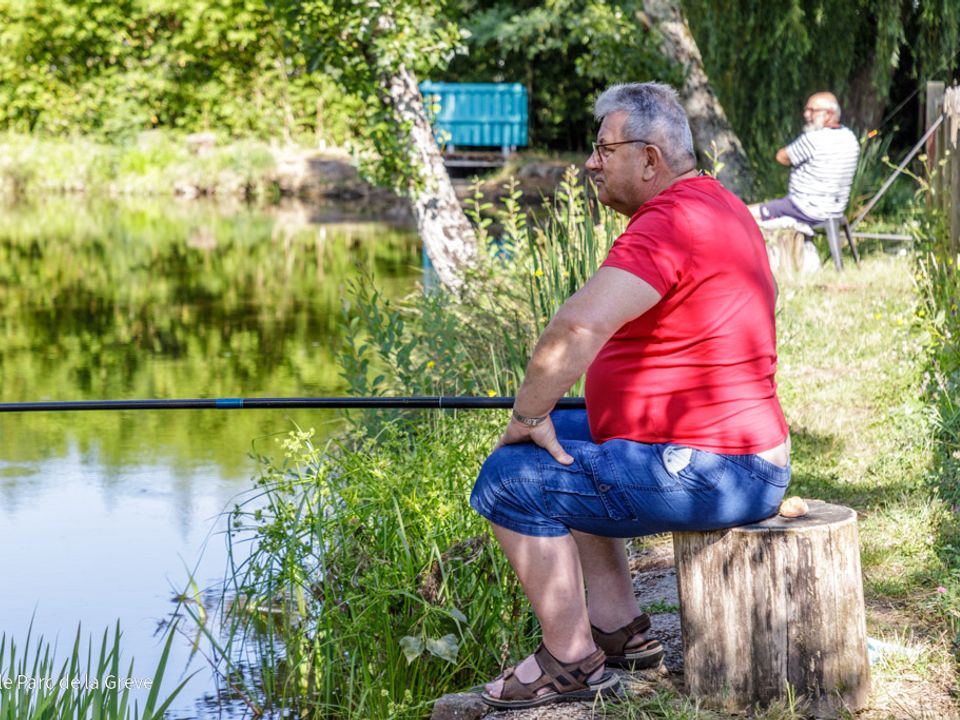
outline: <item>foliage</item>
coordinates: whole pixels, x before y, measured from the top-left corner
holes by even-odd
[[[349,118],[355,107],[326,76],[308,73],[305,57],[294,48],[283,24],[278,23],[260,0],[122,0],[118,2],[99,0],[0,0],[0,129],[55,135],[86,134],[117,141],[154,127],[212,131],[225,136],[283,137],[310,137],[341,143],[353,135]]]
[[[192,151],[178,134],[167,130],[149,130],[122,143],[97,142],[90,137],[59,138],[15,133],[0,134],[0,194],[13,199],[44,193],[80,192],[116,195],[172,195],[178,191],[198,194],[257,199],[273,198],[281,193],[273,172],[276,162],[272,150],[265,142],[249,139],[223,144],[200,153]]]
[[[804,101],[814,91],[829,89],[839,95],[846,123],[865,130],[878,122],[891,96],[895,74],[906,75],[916,83],[950,76],[956,66],[956,54],[960,45],[960,6],[950,0],[927,3],[904,3],[897,0],[781,0],[759,3],[748,1],[684,0],[683,7],[702,55],[710,82],[760,175],[760,185],[767,194],[782,186],[785,176],[772,161],[774,152],[797,132]]]
[[[442,688],[457,687],[498,666],[503,654],[527,650],[535,624],[507,563],[486,536],[484,522],[465,502],[473,468],[478,467],[493,441],[498,418],[468,418],[462,415],[431,419],[413,436],[395,422],[382,426],[376,438],[354,437],[350,447],[324,448],[313,443],[312,432],[292,431],[282,442],[286,458],[282,465],[265,465],[254,501],[232,513],[232,563],[223,623],[229,642],[219,650],[228,675],[243,679],[249,704],[263,710],[292,710],[318,717],[422,718]],[[248,540],[257,541],[249,557],[239,551]]]
[[[306,59],[308,70],[332,79],[340,90],[355,101],[353,119],[358,128],[357,143],[366,173],[380,184],[404,191],[419,181],[419,168],[410,167],[409,128],[401,123],[395,98],[389,92],[390,82],[403,71],[422,77],[447,63],[460,49],[463,35],[457,25],[444,17],[448,0],[396,0],[388,4],[374,0],[268,0],[268,4]]]
[[[133,661],[126,667],[121,666],[121,635],[118,623],[111,637],[105,629],[96,656],[92,637],[89,641],[85,659],[81,641],[81,630],[78,626],[69,659],[58,665],[53,649],[42,637],[34,641],[29,631],[22,647],[4,633],[0,638],[0,713],[2,720],[162,720],[165,712],[190,678],[184,679],[161,701],[160,691],[172,642],[176,633],[176,624],[166,630],[166,642],[153,675],[139,677],[133,673]],[[149,689],[143,708],[135,700],[131,706],[131,690],[135,687]],[[152,681],[150,685],[137,686],[147,677]]]
[[[676,84],[682,81],[682,72],[660,53],[660,35],[644,20],[641,0],[525,0],[506,2],[502,0],[461,0],[458,7],[460,21],[469,32],[467,55],[455,59],[442,79],[473,82],[520,82],[526,84],[530,100],[530,136],[532,145],[579,150],[587,145],[594,131],[591,104],[597,93],[611,83],[655,79]]]
[[[460,299],[446,294],[429,294],[398,303],[387,302],[364,282],[355,287],[355,316],[340,362],[351,395],[403,394],[470,394],[511,395],[518,389],[532,347],[550,317],[595,272],[622,223],[609,209],[589,204],[574,167],[569,168],[554,201],[545,203],[542,220],[531,223],[518,203],[519,193],[513,180],[506,183],[501,207],[496,212],[498,234],[490,234],[490,219],[483,216],[488,208],[477,188],[468,211],[478,228],[478,239],[487,252],[468,279]],[[374,367],[391,369],[389,373],[374,373]],[[577,394],[582,388],[575,386],[570,393]]]
[[[916,320],[926,331],[929,337],[926,397],[934,413],[936,447],[935,490],[951,510],[950,518],[941,528],[938,549],[947,571],[939,584],[935,605],[948,618],[952,629],[955,648],[960,646],[960,515],[960,380],[960,276],[957,269],[960,258],[950,246],[948,224],[941,210],[924,208],[914,229],[922,250],[917,260],[916,278],[921,300]]]

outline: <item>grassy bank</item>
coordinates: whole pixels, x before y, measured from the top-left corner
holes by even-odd
[[[359,178],[349,155],[344,150],[286,143],[281,144],[255,139],[232,139],[208,133],[191,135],[167,130],[151,130],[113,144],[86,136],[69,138],[47,137],[9,132],[0,134],[0,196],[25,197],[47,193],[86,193],[116,196],[212,196],[270,200],[288,195],[355,199],[370,194],[370,187]],[[384,191],[376,196],[386,205],[393,196]]]

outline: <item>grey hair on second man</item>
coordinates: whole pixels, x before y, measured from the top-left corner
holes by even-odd
[[[675,90],[666,84],[655,82],[616,84],[603,92],[594,103],[594,115],[598,122],[612,113],[623,111],[628,115],[623,128],[624,140],[637,139],[648,140],[660,149],[667,164],[676,171],[687,171],[696,161],[689,122]]]

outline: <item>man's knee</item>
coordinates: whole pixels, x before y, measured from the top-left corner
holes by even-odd
[[[485,461],[474,484],[470,501],[472,506],[482,512],[483,507],[492,508],[500,498],[509,493],[509,486],[525,482],[538,482],[538,466],[535,446],[528,444],[507,445],[497,449]]]

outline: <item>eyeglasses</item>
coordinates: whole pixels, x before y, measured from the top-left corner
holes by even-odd
[[[640,139],[609,143],[592,143],[593,152],[600,160],[601,165],[615,151],[611,149],[621,145],[636,143],[641,143],[647,145],[652,145],[648,141]]]
[[[805,112],[817,113],[818,112],[829,112],[830,110],[829,108],[825,108],[811,107],[808,106],[804,108]]]

